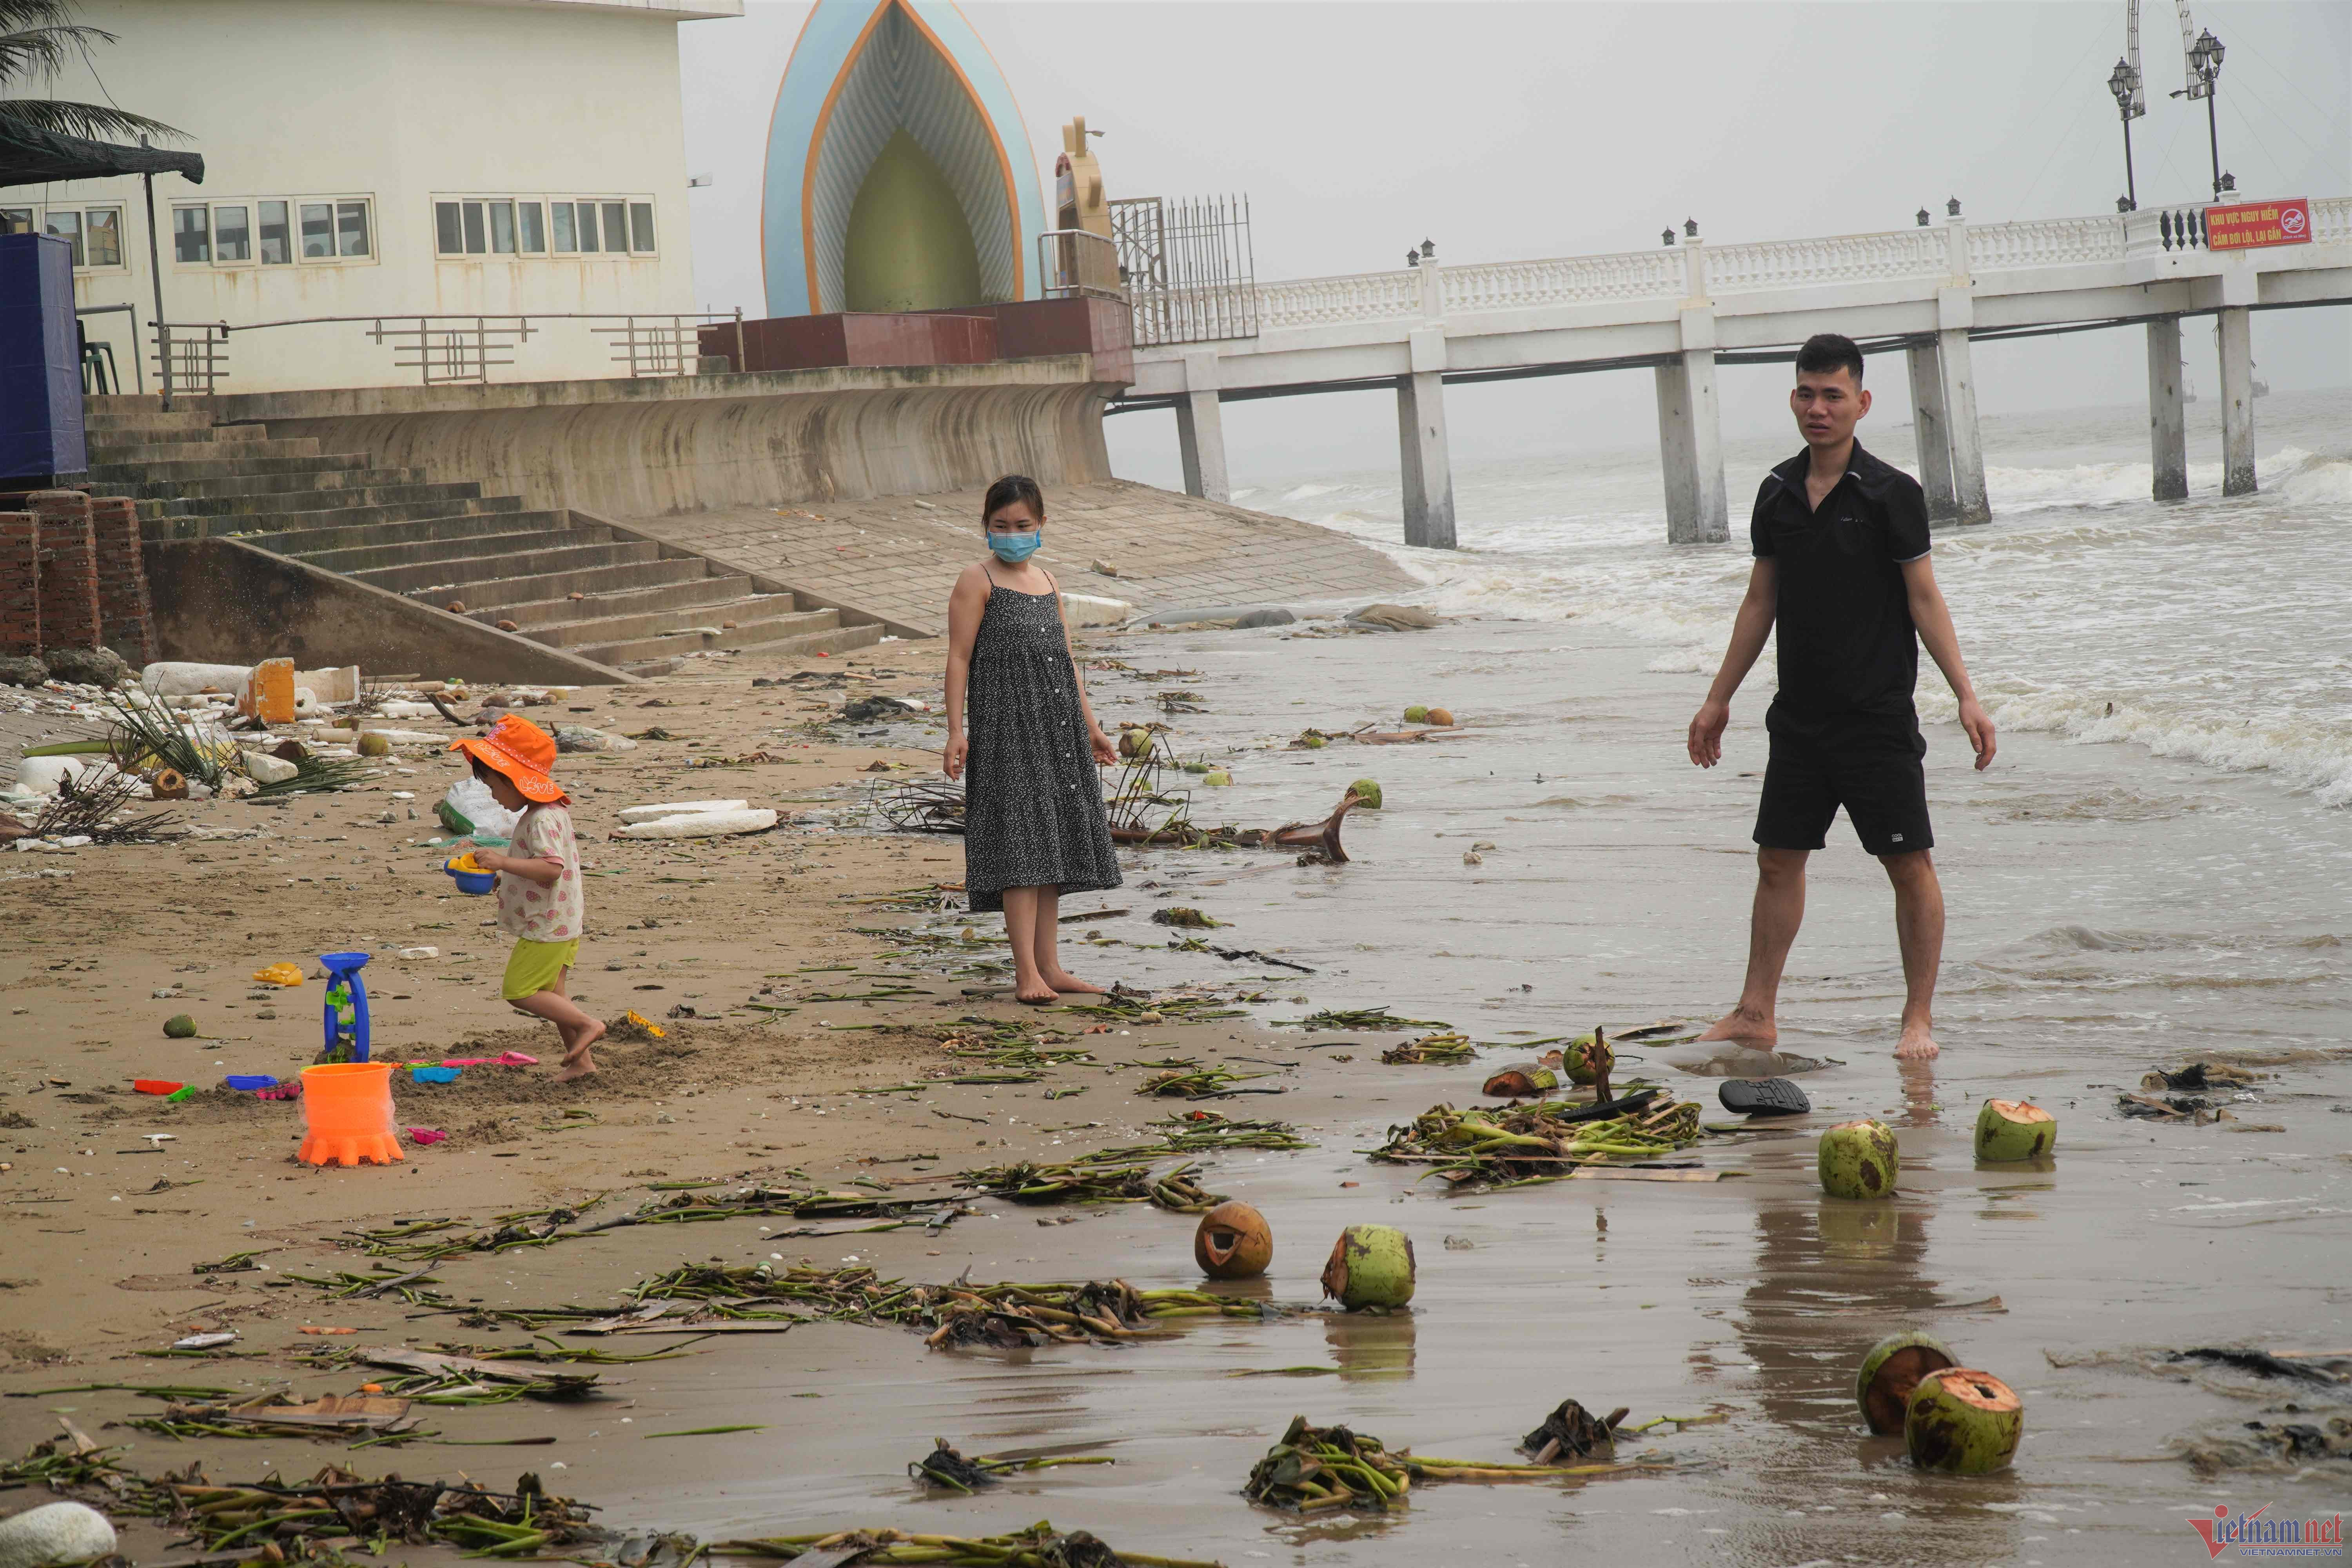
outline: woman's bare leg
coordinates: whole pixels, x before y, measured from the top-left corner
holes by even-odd
[[[1052,1002],[1055,997],[1055,988],[1036,963],[1035,928],[1041,899],[1047,903],[1049,921],[1052,899],[1058,893],[1055,888],[1023,887],[1003,889],[1005,926],[1015,970],[1015,997],[1021,1002],[1037,1004]]]
[[[1057,994],[1105,994],[1105,988],[1082,980],[1069,973],[1058,963],[1058,887],[1046,887],[1036,889],[1041,896],[1033,935],[1033,961],[1039,973]]]

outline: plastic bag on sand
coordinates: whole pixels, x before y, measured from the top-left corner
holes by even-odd
[[[631,838],[689,838],[727,836],[763,831],[775,826],[779,813],[769,808],[722,811],[698,811],[627,825],[615,830],[616,837]]]
[[[745,810],[751,805],[747,798],[703,800],[636,805],[625,808],[620,814],[624,823],[633,823],[693,813]]]
[[[452,784],[436,809],[445,826],[454,834],[510,838],[520,815],[499,806],[485,784],[469,775]]]

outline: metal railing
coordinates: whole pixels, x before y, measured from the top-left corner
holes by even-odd
[[[307,327],[358,326],[363,338],[392,352],[391,367],[415,373],[417,384],[491,384],[492,372],[528,363],[527,344],[557,337],[554,323],[582,322],[604,363],[620,368],[610,374],[634,378],[691,375],[700,371],[699,331],[706,326],[733,326],[740,361],[743,314],[740,307],[729,311],[659,313],[559,312],[509,314],[329,316],[260,322],[152,322],[150,346],[167,391],[211,396],[230,375],[229,337],[233,334]],[[551,374],[565,379],[583,378],[560,370]]]
[[[1186,199],[1129,198],[1108,203],[1121,274],[1132,308],[1133,342],[1137,347],[1255,337],[1259,330],[1259,296],[1254,275],[1254,254],[1247,196]]]
[[[1111,238],[1085,229],[1043,230],[1037,237],[1039,275],[1046,298],[1096,298],[1124,301],[1129,298],[1122,279],[1118,249]]]

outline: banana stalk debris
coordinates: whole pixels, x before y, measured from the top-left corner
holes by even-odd
[[[1008,1535],[969,1538],[874,1527],[827,1533],[723,1541],[711,1545],[712,1553],[806,1563],[809,1568],[838,1568],[854,1563],[859,1568],[895,1568],[920,1563],[926,1568],[1223,1568],[1216,1562],[1147,1554],[1126,1549],[1116,1551],[1087,1531],[1057,1532],[1049,1521],[1042,1521]]]
[[[1456,1030],[1430,1033],[1383,1051],[1380,1060],[1389,1065],[1459,1064],[1473,1061],[1476,1049],[1466,1035]]]
[[[1102,1455],[1076,1455],[1014,1454],[966,1458],[943,1437],[936,1437],[934,1449],[906,1467],[911,1479],[968,1494],[996,1484],[998,1475],[1073,1465],[1111,1465],[1117,1462],[1113,1457]]]
[[[1203,1213],[1224,1200],[1223,1195],[1205,1192],[1190,1177],[1194,1163],[1188,1162],[1155,1177],[1149,1163],[1119,1164],[1097,1163],[1097,1159],[1063,1164],[1044,1164],[1024,1162],[962,1172],[955,1178],[960,1184],[1024,1204],[1148,1202],[1174,1213]]]
[[[1580,1164],[1653,1160],[1698,1142],[1703,1135],[1697,1103],[1673,1101],[1661,1088],[1634,1089],[1622,1098],[1589,1105],[1548,1100],[1500,1109],[1434,1106],[1409,1123],[1391,1127],[1387,1142],[1370,1156],[1384,1163],[1432,1163],[1432,1173],[1457,1186],[1479,1182],[1503,1187],[1560,1178]]]
[[[1268,1072],[1239,1073],[1222,1068],[1198,1068],[1164,1071],[1149,1078],[1139,1087],[1139,1093],[1174,1098],[1201,1099],[1240,1093],[1264,1093],[1283,1092],[1278,1089],[1236,1089],[1234,1085],[1252,1079],[1276,1076]]]
[[[1543,1480],[1665,1467],[1653,1464],[1559,1466],[1491,1462],[1418,1456],[1406,1449],[1389,1449],[1380,1438],[1342,1426],[1317,1428],[1299,1415],[1253,1469],[1243,1492],[1254,1502],[1300,1512],[1342,1508],[1386,1510],[1405,1507],[1414,1482],[1458,1481],[1510,1482]]]

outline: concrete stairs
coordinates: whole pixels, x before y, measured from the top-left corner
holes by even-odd
[[[262,425],[215,426],[201,405],[164,411],[158,397],[116,396],[86,400],[90,490],[135,498],[149,539],[222,536],[467,616],[625,672],[659,673],[685,654],[732,648],[791,654],[842,651],[879,641],[880,625],[845,626],[835,609],[801,607],[793,594],[759,594],[751,578],[691,553],[562,510],[527,510],[520,497],[483,495],[478,482],[431,481],[422,470],[371,468],[364,454],[321,453],[315,438],[273,439]]]

